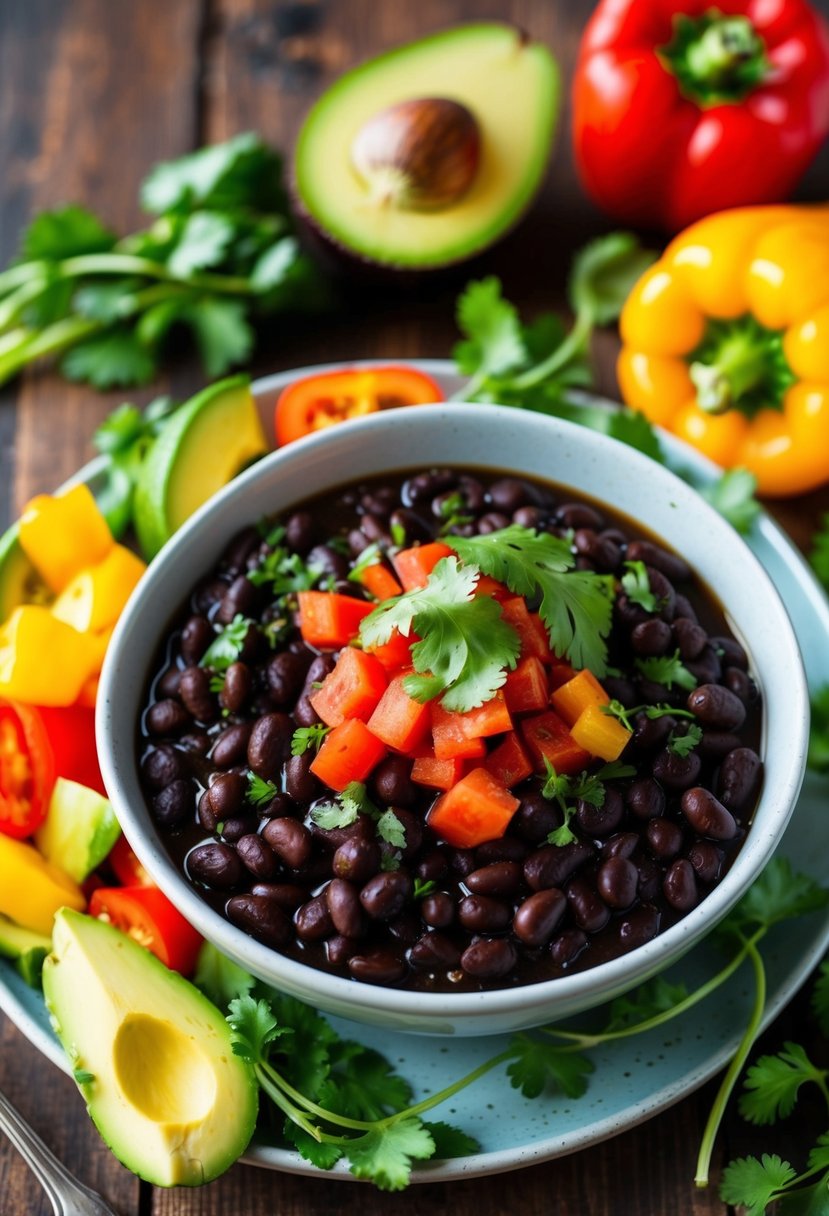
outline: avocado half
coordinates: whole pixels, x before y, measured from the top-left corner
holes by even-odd
[[[559,98],[559,72],[550,51],[511,25],[488,23],[456,27],[388,52],[343,75],[310,110],[298,136],[294,162],[294,187],[297,210],[309,225],[337,248],[362,262],[409,270],[437,269],[467,259],[491,245],[513,226],[531,202],[541,182],[552,145]],[[479,139],[474,176],[460,196],[436,206],[400,205],[377,193],[355,165],[355,143],[376,116],[417,99],[444,99],[464,106],[477,124]],[[439,155],[441,139],[434,140],[430,152]],[[430,149],[414,148],[414,156],[422,158]]]

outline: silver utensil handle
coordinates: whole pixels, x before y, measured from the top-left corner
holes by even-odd
[[[89,1190],[75,1179],[0,1092],[0,1128],[25,1160],[45,1191],[57,1216],[114,1216],[113,1212],[96,1193]]]

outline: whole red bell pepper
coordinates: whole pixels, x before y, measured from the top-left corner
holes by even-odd
[[[780,201],[788,197],[829,131],[829,23],[803,0],[600,0],[583,36],[574,80],[573,123],[575,153],[584,186],[599,205],[623,222],[677,231],[707,213],[733,206]]]

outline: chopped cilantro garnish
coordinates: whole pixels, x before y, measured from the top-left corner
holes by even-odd
[[[690,691],[696,688],[698,682],[694,676],[682,662],[678,649],[671,655],[636,658],[635,664],[639,672],[647,679],[670,690],[675,686]]]
[[[300,727],[295,730],[292,738],[291,749],[292,756],[301,756],[310,748],[318,751],[324,738],[329,732],[331,728],[322,723],[318,723],[307,727]]]
[[[631,602],[640,606],[646,611],[650,613],[656,612],[660,605],[660,601],[651,589],[648,573],[644,562],[637,560],[624,562],[626,572],[623,575],[621,581],[622,587]]]
[[[252,772],[248,774],[248,786],[246,794],[247,799],[253,806],[258,807],[266,805],[279,793],[279,787],[273,782],[265,780]]]
[[[199,665],[210,669],[218,674],[225,672],[230,665],[238,660],[242,652],[248,632],[254,622],[238,613],[215,637],[201,658]]]
[[[702,738],[702,728],[696,723],[689,725],[685,733],[679,735],[675,730],[670,733],[666,749],[671,753],[679,757],[685,758],[697,747]]]

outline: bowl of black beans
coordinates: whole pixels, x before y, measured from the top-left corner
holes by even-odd
[[[491,406],[451,404],[383,412],[297,442],[262,459],[201,509],[155,559],[115,630],[102,677],[97,733],[105,781],[126,836],[153,879],[206,939],[252,974],[332,1014],[421,1033],[495,1034],[543,1023],[600,1004],[674,963],[731,909],[770,858],[791,814],[804,773],[809,701],[796,638],[775,587],[745,542],[690,486],[637,451],[595,432],[549,417]]]

